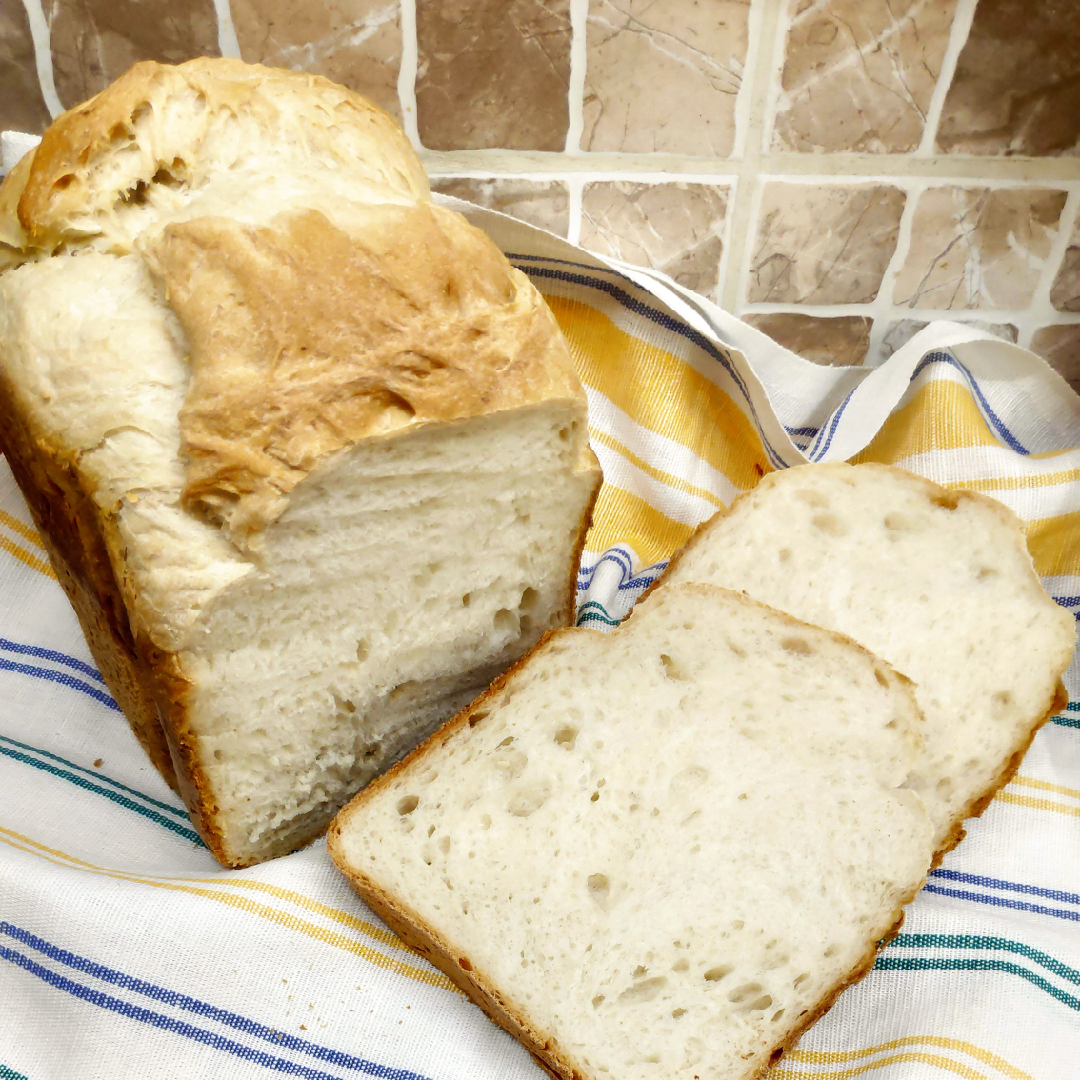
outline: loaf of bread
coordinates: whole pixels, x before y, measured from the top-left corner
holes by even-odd
[[[908,681],[847,638],[806,624],[722,588],[684,584],[656,590],[609,636],[585,629],[560,630],[406,760],[361,793],[330,826],[329,847],[335,862],[379,915],[521,1041],[553,1075],[567,1080],[738,1079],[755,1077],[873,963],[877,943],[891,933],[930,865],[932,824],[908,780],[920,757],[920,718]]]
[[[175,67],[143,62],[91,101],[61,116],[0,187],[0,433],[3,447],[107,683],[156,766],[182,792],[201,835],[221,863],[237,867],[289,852],[314,837],[355,792],[453,714],[550,629],[572,617],[577,561],[600,472],[587,443],[586,400],[556,324],[536,291],[479,230],[431,202],[420,162],[394,122],[367,101],[323,79],[225,60],[198,60]]]
[[[974,492],[953,492],[905,471],[883,465],[838,463],[800,467],[774,473],[699,529],[656,584],[698,582],[732,588],[799,618],[848,635],[911,679],[925,719],[925,758],[917,773],[917,788],[932,818],[939,854],[963,837],[963,819],[978,814],[1015,771],[1037,728],[1064,705],[1060,680],[1072,658],[1076,637],[1073,616],[1050,599],[1035,573],[1019,520],[1003,504]]]

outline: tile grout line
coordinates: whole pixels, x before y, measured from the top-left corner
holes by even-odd
[[[914,219],[917,205],[926,187],[925,183],[913,182],[905,187],[905,200],[899,220],[896,245],[883,275],[875,298],[868,307],[868,314],[873,318],[866,356],[863,362],[866,366],[878,367],[882,361],[881,348],[888,326],[904,317],[898,313],[904,309],[895,302],[895,283],[910,253]]]
[[[954,13],[949,36],[938,77],[926,114],[923,133],[919,145],[912,154],[917,157],[928,158],[934,154],[939,125],[948,91],[952,84],[959,57],[970,33],[977,0],[959,0]]]
[[[579,244],[583,214],[583,189],[585,182],[585,177],[580,174],[570,174],[565,178],[568,192],[568,229],[567,238],[570,243]]]
[[[418,47],[415,0],[399,0],[402,45],[397,85],[397,91],[402,117],[402,125],[407,136],[412,144],[419,152],[422,148],[418,131],[418,121],[416,105],[416,91],[415,87],[418,67]]]
[[[1054,307],[1050,296],[1053,284],[1063,264],[1067,250],[1073,237],[1080,207],[1080,191],[1073,189],[1067,196],[1059,220],[1059,228],[1047,256],[1027,310],[1026,326],[1018,328],[1019,334],[1017,343],[1028,349],[1034,333],[1039,327],[1062,322],[1062,316],[1075,313],[1060,312]]]
[[[41,93],[50,116],[54,118],[64,111],[56,90],[52,63],[51,44],[51,31],[45,16],[41,0],[21,0],[28,20],[35,56],[35,62]]]
[[[734,187],[731,220],[740,227],[727,237],[730,248],[725,274],[718,289],[720,307],[734,313],[743,295],[750,261],[761,185],[757,178],[757,166],[762,154],[762,139],[768,102],[772,63],[777,47],[776,42],[783,0],[774,0],[761,6],[761,18],[756,28],[757,40],[748,40],[748,61],[744,74],[750,101],[744,121],[743,154],[737,170],[738,178]]]
[[[581,152],[580,143],[583,132],[584,89],[587,64],[587,20],[589,0],[570,0],[569,9],[571,28],[570,70],[567,100],[569,118],[564,154],[576,155]]]
[[[230,0],[213,0],[218,26],[218,45],[220,54],[224,57],[241,58],[241,53],[231,13]]]

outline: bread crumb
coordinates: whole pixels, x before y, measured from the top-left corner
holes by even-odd
[[[103,763],[103,758],[99,758],[93,761],[93,768],[100,768]]]

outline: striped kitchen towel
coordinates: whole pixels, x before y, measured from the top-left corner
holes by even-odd
[[[201,845],[181,805],[145,759],[97,672],[7,468],[0,469],[0,1080],[88,1080],[262,1077],[523,1080],[542,1076],[527,1054],[367,911],[329,863],[322,844],[250,870],[224,872]],[[822,460],[882,461],[901,465],[947,485],[981,490],[1005,502],[1023,518],[1038,571],[1058,603],[1080,611],[1080,401],[1043,362],[1019,348],[947,322],[925,329],[877,370],[817,368],[659,275],[602,259],[497,214],[467,210],[544,293],[566,335],[589,395],[591,436],[606,475],[580,570],[578,623],[602,629],[621,619],[695,526],[771,470]],[[869,978],[851,990],[771,1073],[772,1080],[842,1080],[869,1072],[889,1080],[955,1075],[973,1080],[1074,1080],[1080,1070],[1080,682],[1069,674],[1070,706],[1039,733],[1019,773],[931,878]]]

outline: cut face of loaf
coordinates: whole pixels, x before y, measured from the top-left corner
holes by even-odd
[[[370,103],[324,80],[222,60],[198,60],[176,68],[143,63],[89,103],[60,117],[0,192],[0,438],[104,677],[157,766],[182,792],[202,836],[222,863],[239,866],[287,853],[318,835],[351,795],[466,703],[550,629],[572,619],[578,559],[600,473],[588,446],[585,396],[556,323],[537,292],[481,232],[430,202],[422,169],[400,130]]]
[[[330,854],[368,903],[561,1077],[741,1080],[758,1072],[872,962],[876,943],[892,930],[930,865],[931,829],[921,802],[905,785],[920,748],[918,712],[906,681],[849,640],[801,623],[726,590],[690,585],[656,590],[611,636],[585,630],[561,630],[400,766],[359,795],[330,828]]]
[[[670,583],[701,582],[735,589],[794,616],[849,635],[911,679],[925,719],[926,756],[918,772],[918,789],[934,822],[938,849],[949,847],[962,837],[962,819],[979,811],[1015,768],[1039,724],[1055,711],[1060,679],[1071,660],[1075,640],[1074,619],[1048,596],[1034,572],[1019,521],[1005,506],[981,495],[949,491],[917,476],[884,465],[807,465],[769,475],[753,490],[701,527],[672,564],[662,581]]]

